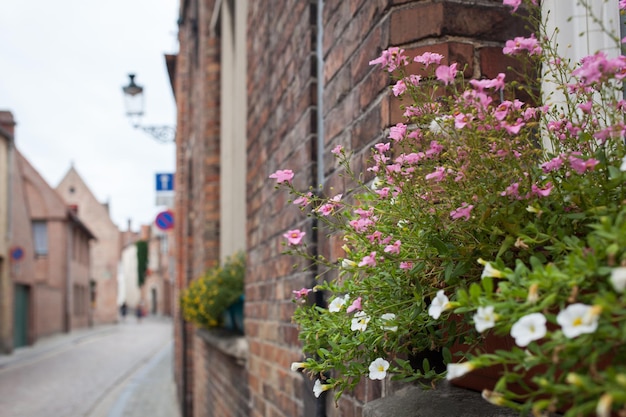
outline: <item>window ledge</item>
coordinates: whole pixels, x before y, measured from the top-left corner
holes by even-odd
[[[226,355],[234,358],[239,365],[243,365],[246,363],[248,356],[248,343],[244,335],[237,334],[225,329],[216,328],[211,330],[203,329],[198,329],[196,334],[200,337],[208,344],[219,350]]]
[[[484,400],[479,393],[452,386],[446,382],[442,382],[433,390],[423,390],[415,386],[406,387],[387,397],[372,401],[366,404],[363,409],[363,417],[385,417],[389,416],[400,417],[473,417],[477,416],[486,417],[518,417],[519,413],[509,409],[493,405]]]

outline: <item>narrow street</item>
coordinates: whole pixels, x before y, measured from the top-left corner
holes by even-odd
[[[2,417],[79,417],[133,417],[137,416],[170,417],[179,417],[172,374],[172,325],[170,319],[146,318],[140,323],[133,317],[127,317],[125,322],[115,325],[101,326],[50,337],[38,342],[34,346],[18,349],[11,355],[0,355],[0,408]]]

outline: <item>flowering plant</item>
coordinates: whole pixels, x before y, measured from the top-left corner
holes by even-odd
[[[507,41],[503,53],[521,57],[532,76],[542,72],[543,86],[527,80],[509,82],[504,72],[494,79],[466,80],[459,66],[432,52],[409,58],[401,48],[393,47],[371,62],[389,72],[394,80],[391,92],[402,100],[406,122],[391,127],[386,140],[372,147],[372,164],[366,173],[351,172],[351,154],[339,146],[332,151],[345,171],[357,185],[353,190],[327,198],[298,190],[292,185],[293,171],[281,170],[270,176],[296,196],[292,203],[310,211],[331,232],[344,238],[344,256],[336,262],[309,254],[303,230],[285,232],[289,253],[298,254],[337,272],[333,279],[320,279],[319,286],[293,291],[298,305],[294,316],[307,359],[292,366],[319,378],[314,387],[316,395],[332,387],[339,397],[344,390],[353,388],[365,375],[371,379],[434,380],[445,377],[453,380],[478,369],[498,365],[502,367],[501,379],[482,393],[488,401],[539,415],[547,411],[567,410],[567,415],[610,415],[611,410],[626,410],[626,333],[623,329],[626,318],[626,174],[623,84],[626,68],[626,57],[610,58],[602,51],[574,63],[561,56],[542,23],[537,2],[528,1],[529,19],[538,34]],[[510,348],[487,352],[483,346],[486,336],[491,334],[510,340]],[[326,291],[330,301],[327,309],[304,302],[312,291]],[[418,354],[430,351],[439,351],[448,367],[439,369]],[[522,0],[503,0],[516,10]]]
[[[221,266],[217,266],[207,269],[204,275],[193,281],[183,292],[180,298],[182,315],[186,320],[192,322],[201,327],[208,328],[223,326],[224,312],[232,305],[243,296],[244,290],[245,268],[245,255],[241,252],[227,259]]]

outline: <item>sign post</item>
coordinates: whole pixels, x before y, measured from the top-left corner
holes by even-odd
[[[155,178],[156,201],[156,205],[162,206],[172,207],[174,198],[174,173],[156,173]]]

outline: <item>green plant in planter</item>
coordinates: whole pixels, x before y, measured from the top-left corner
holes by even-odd
[[[182,312],[185,319],[202,327],[209,328],[222,326],[224,313],[229,307],[240,300],[244,292],[245,266],[245,254],[241,252],[227,259],[222,265],[208,269],[203,276],[192,282],[183,292],[180,299]]]
[[[483,394],[488,401],[539,414],[547,411],[567,410],[568,415],[607,414],[626,405],[626,347],[624,343],[626,247],[623,240],[626,193],[626,158],[623,87],[626,65],[624,56],[609,58],[602,51],[573,64],[559,55],[541,20],[539,8],[530,0],[527,8],[531,27],[539,28],[537,35],[508,41],[503,53],[519,56],[564,96],[557,100],[544,89],[542,98],[532,93],[542,89],[537,81],[507,82],[507,74],[484,80],[464,80],[461,69],[438,54],[426,53],[410,59],[401,48],[390,48],[372,62],[390,73],[394,81],[391,92],[402,99],[406,121],[390,128],[387,139],[372,148],[372,164],[364,174],[351,172],[351,155],[339,145],[331,151],[357,187],[327,198],[294,189],[291,182],[295,172],[285,168],[269,176],[295,196],[293,203],[311,212],[328,232],[344,238],[344,256],[337,264],[308,254],[305,233],[297,229],[285,232],[287,253],[300,255],[337,272],[334,279],[321,279],[317,286],[293,291],[298,307],[294,315],[307,360],[292,366],[316,377],[315,395],[332,388],[338,398],[344,390],[353,388],[362,378],[416,380],[454,379],[490,365],[503,365],[502,378]],[[449,368],[440,372],[425,360],[419,367],[411,360],[417,353],[439,350]],[[509,339],[513,349],[484,351],[484,337],[491,332]],[[313,291],[326,291],[329,301],[328,308],[312,305],[304,299]],[[465,345],[465,359],[452,355],[450,348]],[[421,65],[419,75],[406,72],[410,63]],[[522,1],[507,0],[503,3],[517,8]],[[526,103],[515,97],[532,97]],[[374,174],[372,182],[362,180]]]

